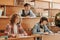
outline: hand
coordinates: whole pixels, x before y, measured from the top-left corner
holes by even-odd
[[[24,34],[17,34],[17,36],[24,36]]]
[[[43,34],[47,34],[46,35],[50,33],[46,32]]]
[[[18,38],[22,36],[25,36],[25,34],[17,34],[16,37]]]
[[[24,33],[24,37],[25,36],[29,35],[24,31],[23,35]]]
[[[31,16],[27,16],[25,17],[29,17]]]
[[[16,37],[16,35],[14,34],[9,35],[12,37]]]
[[[29,34],[26,34],[28,33],[24,34],[26,36]]]

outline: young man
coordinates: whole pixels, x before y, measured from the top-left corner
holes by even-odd
[[[34,26],[32,30],[32,33],[35,34],[45,34],[54,33],[48,29],[48,19],[46,17],[42,17],[40,20],[40,22],[35,25]],[[35,40],[41,40],[38,36]]]
[[[30,4],[26,3],[25,5],[24,3],[24,8],[20,13],[19,11],[19,15],[21,15],[23,17],[37,17],[35,15],[30,8],[31,8]]]

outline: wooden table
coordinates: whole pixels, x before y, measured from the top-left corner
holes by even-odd
[[[55,34],[43,35],[37,34],[32,36],[34,36],[34,38],[38,37],[42,40],[60,40],[60,34],[56,33]]]
[[[60,34],[55,34],[53,35],[42,35],[42,40],[60,40]]]
[[[27,36],[23,37],[24,36],[17,38],[8,38],[8,40],[34,40],[34,36]]]
[[[26,36],[22,36],[18,38],[19,37],[15,38],[8,38],[8,40],[36,40],[33,38],[39,37],[43,40],[60,40],[60,34],[54,34],[52,35],[38,35]],[[2,38],[3,39],[0,39],[1,40],[6,40]]]

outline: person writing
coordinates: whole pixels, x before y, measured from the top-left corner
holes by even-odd
[[[20,22],[21,20],[19,15],[17,14],[13,14],[10,20],[10,23],[7,24],[5,32],[8,36],[14,37],[18,34],[20,34],[20,36],[24,36],[27,35],[27,34],[22,27]]]
[[[35,25],[34,26],[32,30],[32,33],[35,34],[47,34],[54,33],[48,29],[48,19],[46,17],[42,17],[40,20],[40,22]],[[40,40],[37,36],[36,40]]]

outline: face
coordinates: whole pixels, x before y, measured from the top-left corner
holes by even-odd
[[[57,16],[57,19],[60,20],[60,16]]]
[[[48,22],[47,21],[43,21],[42,24],[42,25],[46,25]]]
[[[18,15],[15,21],[16,24],[20,22],[20,17]]]
[[[28,6],[24,7],[26,11],[29,11],[31,7],[30,6],[29,4]]]

